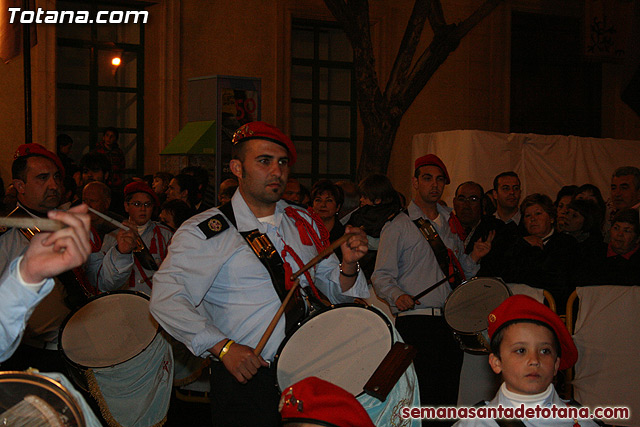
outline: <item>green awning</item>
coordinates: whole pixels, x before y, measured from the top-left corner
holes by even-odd
[[[215,154],[216,138],[216,121],[198,121],[187,123],[165,148],[160,154],[162,155],[209,154]]]

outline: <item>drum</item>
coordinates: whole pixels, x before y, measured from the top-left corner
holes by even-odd
[[[475,277],[459,285],[449,296],[445,302],[444,309],[444,316],[447,323],[451,328],[462,349],[474,354],[486,354],[490,352],[487,330],[488,326],[487,318],[490,313],[507,298],[511,295],[509,288],[499,278]]]
[[[105,419],[109,425],[145,426],[158,424],[167,413],[173,377],[173,358],[170,345],[158,331],[158,325],[149,313],[149,297],[143,293],[132,291],[113,291],[91,298],[89,302],[71,314],[62,324],[59,335],[59,347],[68,366],[69,374],[76,383],[90,393],[97,402]]]
[[[316,376],[339,386],[356,396],[362,393],[364,386],[391,348],[393,341],[392,327],[388,319],[376,309],[355,304],[340,304],[321,311],[301,322],[295,332],[283,341],[275,358],[278,386],[282,390],[309,376]]]
[[[6,371],[8,372],[0,372],[0,425],[23,426],[51,426],[60,427],[85,426],[85,421],[82,410],[70,392],[58,382],[39,374],[24,372]]]

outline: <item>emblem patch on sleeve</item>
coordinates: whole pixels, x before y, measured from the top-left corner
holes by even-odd
[[[229,224],[222,214],[218,214],[200,223],[198,226],[202,231],[208,239],[212,237],[229,228]]]

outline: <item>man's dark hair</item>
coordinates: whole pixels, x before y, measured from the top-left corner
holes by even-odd
[[[174,175],[168,172],[160,171],[158,172],[156,172],[153,177],[155,178],[159,178],[160,179],[168,184],[170,180],[174,177]]]
[[[71,137],[67,134],[61,134],[57,136],[56,144],[57,142],[57,150],[59,151],[61,147],[65,147],[73,144],[73,141]]]
[[[232,198],[238,187],[238,184],[234,184],[236,185],[232,185],[228,186],[222,190],[220,192],[220,196],[225,196],[230,199],[231,198]]]
[[[483,194],[484,196],[484,191],[482,186],[478,183],[473,181],[467,181],[462,183],[456,188],[454,195],[455,194],[456,197],[460,188],[465,185],[472,185],[476,186],[479,190],[482,198]]]
[[[172,214],[174,222],[178,229],[182,223],[191,217],[194,213],[193,209],[185,202],[183,200],[175,199],[173,200],[167,201],[161,206],[161,211],[166,211]]]
[[[26,182],[26,174],[28,159],[34,157],[41,157],[49,160],[53,162],[49,157],[37,154],[31,154],[29,155],[21,156],[14,160],[12,164],[12,179],[17,179]],[[60,169],[60,174],[64,173]]]
[[[520,182],[519,176],[515,172],[511,171],[509,171],[501,173],[494,178],[493,185],[494,190],[498,191],[498,181],[500,178],[507,177],[514,177],[518,179],[518,182]]]
[[[541,321],[536,320],[532,319],[516,319],[506,322],[494,333],[490,343],[490,348],[491,352],[500,360],[500,349],[501,343],[503,339],[506,328],[512,325],[522,323],[526,323],[538,325],[543,326],[552,332],[553,338],[553,345],[558,357],[561,357],[561,347],[557,336],[554,330],[547,324]]]
[[[198,187],[203,193],[209,184],[209,172],[205,168],[198,166],[187,166],[180,171],[180,174],[185,174],[193,176],[196,180],[198,184]]]
[[[195,206],[197,204],[198,196],[198,183],[195,177],[191,175],[185,174],[177,174],[174,178],[181,191],[187,190],[188,194],[187,196],[188,202],[191,206]]]
[[[85,168],[94,171],[98,170],[102,170],[105,174],[111,171],[112,168],[110,159],[107,155],[93,151],[86,154],[81,158],[80,163],[80,167],[82,171]]]
[[[116,143],[119,139],[119,131],[114,127],[111,126],[104,129],[103,135],[110,131],[114,133],[116,139]]]
[[[623,166],[625,167],[620,167],[615,170],[612,177],[619,177],[632,175],[634,179],[633,180],[636,190],[640,189],[640,171],[637,167],[629,166]]]
[[[382,204],[398,201],[398,195],[387,175],[377,174],[371,174],[361,180],[358,187],[360,194],[368,199],[375,204],[375,200],[380,200]]]
[[[242,141],[242,142],[237,143],[232,146],[232,159],[235,159],[244,162],[245,158],[246,150],[246,141]]]

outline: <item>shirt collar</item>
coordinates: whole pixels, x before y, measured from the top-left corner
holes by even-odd
[[[628,252],[624,254],[618,254],[612,250],[610,243],[608,246],[607,253],[607,257],[611,257],[620,256],[628,260],[637,252],[640,247],[640,245],[636,245],[633,249]]]
[[[420,207],[412,200],[407,208],[408,215],[412,221],[419,218],[423,218],[428,219]],[[437,203],[437,212],[444,217],[447,222],[452,211],[452,209],[441,205],[440,203]]]
[[[236,217],[237,228],[240,232],[258,229],[260,232],[265,233],[267,229],[267,224],[259,222],[256,217],[248,206],[240,191],[236,191],[231,201],[235,217]],[[275,228],[279,227],[285,207],[289,206],[287,202],[281,199],[277,202],[274,214],[275,216]]]
[[[520,210],[517,210],[515,214],[509,219],[507,221],[503,221],[496,210],[495,214],[494,212],[494,217],[495,217],[506,224],[513,222],[517,225],[519,225],[521,220],[521,214]]]

